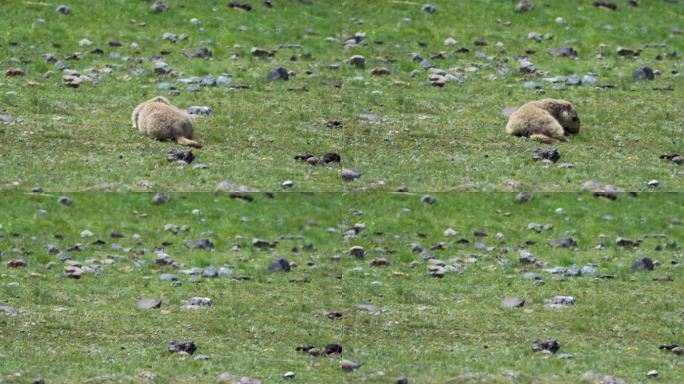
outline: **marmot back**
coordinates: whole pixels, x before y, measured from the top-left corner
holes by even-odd
[[[528,137],[546,143],[552,143],[558,140],[564,140],[566,134],[575,134],[579,132],[580,128],[580,121],[575,108],[570,102],[564,100],[552,99],[543,99],[543,100],[528,102],[510,115],[506,130],[511,135],[522,137]]]
[[[199,148],[203,147],[201,143],[191,140],[194,134],[194,127],[190,116],[185,112],[172,105],[169,100],[161,96],[157,96],[142,103],[135,108],[132,114],[132,118],[133,126],[141,132],[158,140],[176,140],[179,144]]]

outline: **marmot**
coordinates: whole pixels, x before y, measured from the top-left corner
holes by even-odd
[[[194,127],[190,116],[185,112],[172,105],[169,100],[161,96],[157,96],[138,105],[132,113],[132,118],[133,126],[141,132],[158,140],[176,140],[178,144],[192,147],[201,148],[202,144],[192,139],[194,132]]]
[[[511,114],[505,130],[511,135],[527,137],[545,143],[553,143],[559,140],[564,140],[566,134],[575,134],[579,132],[580,128],[580,121],[575,108],[570,102],[564,100],[552,99],[544,99],[542,100],[529,102],[525,104]]]

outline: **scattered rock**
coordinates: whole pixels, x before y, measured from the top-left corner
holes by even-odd
[[[364,57],[360,55],[354,55],[349,59],[350,64],[358,68],[364,68],[366,62]]]
[[[191,48],[185,49],[182,51],[185,56],[195,58],[208,58],[213,56],[213,52],[209,49],[205,47],[201,47],[199,48]]]
[[[24,76],[25,74],[24,70],[23,70],[19,68],[10,68],[5,71],[5,76],[10,77],[20,76]]]
[[[210,114],[211,112],[211,108],[206,106],[191,106],[186,110],[189,115],[205,116]]]
[[[534,6],[531,0],[522,0],[516,5],[515,10],[516,12],[521,13],[527,12],[531,10]]]
[[[501,306],[505,308],[520,308],[524,306],[525,302],[525,300],[521,298],[515,297],[507,297],[509,298],[504,298],[501,303]]]
[[[168,343],[168,351],[172,353],[184,352],[191,355],[198,349],[194,342],[190,341],[177,341],[175,340]]]
[[[272,272],[286,272],[290,271],[291,266],[287,259],[281,258],[279,259],[274,260],[268,265],[268,270]]]
[[[562,239],[552,240],[548,241],[548,245],[552,247],[553,248],[576,248],[577,246],[577,241],[572,238],[560,238]]]
[[[172,162],[176,162],[181,161],[188,164],[192,163],[195,158],[195,156],[192,151],[185,151],[173,149],[168,149],[166,156],[167,161]],[[159,203],[155,202],[155,204],[162,204],[163,202]]]
[[[359,364],[353,361],[349,360],[342,360],[341,363],[341,369],[346,372],[351,372],[356,370],[361,367],[360,366]]]
[[[232,384],[261,384],[261,382],[253,379],[230,372],[223,372],[217,376],[217,382],[221,383]]]
[[[358,172],[350,169],[343,169],[340,174],[340,178],[345,181],[352,181],[357,179],[362,175]]]
[[[59,5],[56,9],[57,12],[64,15],[67,15],[71,13],[71,8],[65,5]]]
[[[371,70],[370,74],[373,76],[389,75],[390,73],[389,69],[385,67],[376,67]]]
[[[192,297],[188,302],[188,306],[193,307],[200,307],[205,306],[207,307],[212,306],[213,302],[211,298],[205,297]]]
[[[659,185],[659,181],[654,179],[647,182],[647,187],[652,188],[657,188]]]
[[[364,248],[360,246],[354,246],[349,249],[349,254],[354,257],[358,259],[362,259],[366,256],[366,252]]]
[[[149,10],[150,10],[151,13],[161,13],[167,11],[168,7],[167,6],[163,1],[159,0],[153,3]]]
[[[603,8],[611,10],[617,10],[618,7],[617,4],[604,1],[604,0],[593,1],[593,6],[599,8]]]
[[[433,204],[435,204],[437,200],[434,196],[430,195],[425,195],[421,197],[421,202],[432,205]]]
[[[632,77],[636,80],[652,80],[656,77],[653,71],[650,67],[641,67],[637,69],[636,69]]]
[[[156,194],[155,194],[152,200],[153,204],[159,205],[167,203],[170,199],[170,197],[164,193],[158,193]]]
[[[268,72],[266,76],[268,80],[288,80],[289,78],[289,74],[287,70],[283,67],[278,67]]]
[[[573,58],[577,57],[577,52],[574,48],[570,47],[563,47],[559,48],[552,48],[548,49],[548,52],[551,56],[556,57],[566,57]]]
[[[0,313],[3,313],[7,315],[15,315],[18,313],[16,309],[10,306],[3,305],[1,306],[0,307]]]
[[[560,348],[559,343],[555,340],[550,340],[546,341],[537,339],[531,343],[531,348],[533,352],[548,351],[552,353],[556,353]]]
[[[532,194],[528,192],[522,192],[517,195],[516,194],[515,202],[521,204],[526,203],[534,199],[533,194]]]
[[[559,160],[561,156],[559,151],[556,149],[543,149],[539,148],[534,150],[532,154],[532,159],[535,161],[539,161],[541,160],[555,163]]]
[[[641,257],[637,259],[632,263],[632,269],[635,270],[653,270],[654,268],[654,264],[651,258],[647,257]]]
[[[429,4],[425,4],[422,8],[423,11],[431,14],[437,11],[437,9],[435,5]]]
[[[153,309],[160,308],[162,303],[161,300],[155,299],[142,299],[138,301],[137,306],[138,308],[143,309]]]
[[[213,249],[213,244],[209,239],[203,238],[202,239],[190,240],[188,240],[183,243],[187,248],[194,249],[200,249],[209,250]]]
[[[9,268],[14,268],[25,267],[28,265],[27,264],[24,260],[20,259],[11,259],[6,263],[6,267]]]

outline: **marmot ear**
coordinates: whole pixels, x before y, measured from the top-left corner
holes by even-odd
[[[157,96],[151,100],[154,102],[157,102],[166,104],[170,104],[170,102],[165,97],[161,96]]]

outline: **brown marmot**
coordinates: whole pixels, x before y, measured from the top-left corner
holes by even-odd
[[[545,143],[553,143],[559,140],[564,140],[566,134],[577,134],[580,129],[580,121],[574,105],[567,101],[556,99],[545,99],[541,100],[529,102],[525,104],[511,114],[505,130],[512,135],[522,137],[527,137]]]
[[[194,132],[194,127],[190,116],[185,112],[172,105],[169,100],[161,96],[157,96],[140,104],[135,108],[132,114],[132,118],[133,126],[141,132],[158,140],[176,140],[178,144],[198,148],[202,148],[202,144],[192,139]]]

